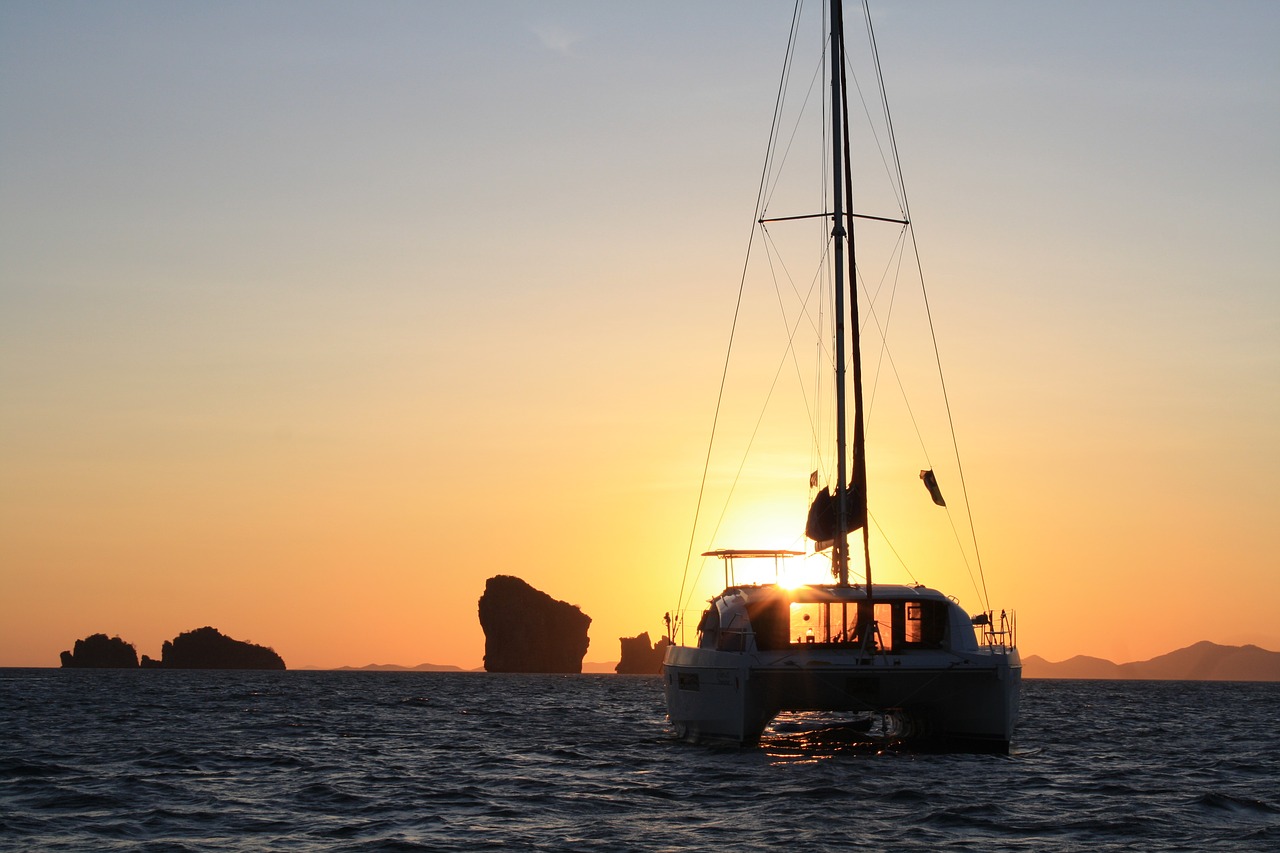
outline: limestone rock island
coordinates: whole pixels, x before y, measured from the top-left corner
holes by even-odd
[[[62,668],[136,668],[140,665],[135,647],[118,636],[110,638],[105,634],[99,633],[75,641],[72,651],[63,651],[60,656]]]
[[[666,637],[662,637],[655,646],[646,631],[634,638],[620,637],[621,651],[621,658],[614,670],[620,674],[660,674],[667,647],[671,645],[671,641]]]
[[[517,577],[501,575],[489,578],[479,601],[479,619],[485,634],[484,669],[489,672],[524,673],[580,673],[589,642],[588,629],[591,619],[576,606],[556,600]]]
[[[142,666],[148,668],[183,669],[232,669],[285,670],[286,666],[282,658],[272,649],[227,637],[214,628],[206,626],[179,635],[172,641],[165,641],[162,647],[162,656],[160,662],[143,655]]]

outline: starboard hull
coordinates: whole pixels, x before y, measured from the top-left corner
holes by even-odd
[[[663,677],[670,721],[678,736],[689,741],[755,745],[773,718],[782,711],[841,711],[883,714],[893,717],[895,736],[912,747],[953,751],[1007,753],[1017,718],[1022,668],[1016,652],[918,656],[798,655],[774,656],[672,646],[664,663]]]

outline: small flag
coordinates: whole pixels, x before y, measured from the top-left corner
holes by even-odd
[[[816,470],[811,473],[809,484],[811,488],[816,488],[819,484],[819,472]]]
[[[931,469],[920,471],[920,478],[929,492],[933,501],[936,505],[945,507],[946,505],[935,477],[934,473]]]

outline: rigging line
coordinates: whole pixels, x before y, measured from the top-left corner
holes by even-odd
[[[773,268],[773,252],[769,251],[771,236],[762,226],[765,236],[765,249],[779,302],[779,308],[787,334],[787,344],[762,405],[751,435],[748,441],[719,517],[711,533],[710,542],[714,540],[728,512],[730,502],[739,482],[756,439],[788,358],[796,369],[801,393],[804,398],[806,413],[809,408],[808,395],[805,390],[794,345],[795,336],[803,320],[809,314],[803,307],[808,304],[808,300],[801,300],[802,307],[793,324],[787,320],[785,305],[782,299],[781,290],[777,284],[778,278]],[[787,280],[792,283],[792,289],[799,300],[799,295],[789,274],[783,264]],[[809,425],[816,443],[817,438],[812,419]],[[702,570],[695,577],[695,587]],[[814,284],[809,288],[812,295]]]
[[[803,117],[823,69],[824,56],[820,57],[798,111],[785,147],[781,153],[781,161],[775,163],[777,146],[771,146],[767,167],[773,180],[767,189],[763,204],[757,205],[760,216],[767,209],[780,180],[782,171],[788,159]],[[783,86],[789,88],[790,66],[789,64]],[[781,103],[774,121],[781,125]],[[798,19],[792,23],[794,28]]]
[[[962,495],[968,520],[978,573],[982,588],[981,593],[985,611],[991,609],[973,514],[972,504],[969,497],[962,459],[960,454],[953,415],[940,358],[940,352],[924,280],[921,259],[913,231],[912,236],[912,245],[920,278],[927,320],[934,349],[940,385],[947,417]]]
[[[894,195],[900,210],[904,211],[904,219],[909,218],[905,214],[905,200],[898,185],[894,183],[893,176],[894,172],[886,157],[882,140],[876,128],[876,123],[872,115],[864,93],[857,76],[853,71],[848,53],[846,56],[846,64],[852,77],[867,120],[867,127],[876,145],[882,164],[889,179],[889,186]],[[877,78],[879,75],[879,68],[877,59]],[[874,41],[871,49],[874,56]],[[891,147],[892,151],[892,134],[890,133]],[[882,104],[884,103],[882,90]],[[894,158],[896,163],[896,149]],[[868,26],[871,19],[868,17]]]
[[[825,256],[819,263],[819,271],[810,285],[808,296],[802,299],[786,266],[782,263],[782,269],[786,279],[791,285],[793,294],[801,305],[795,323],[791,325],[786,316],[786,309],[778,283],[778,277],[773,265],[774,252],[766,251],[775,290],[778,300],[779,310],[784,326],[787,331],[787,346],[784,358],[789,354],[796,369],[798,386],[804,402],[806,413],[810,412],[810,401],[804,382],[794,344],[796,335],[803,319],[808,319],[810,327],[814,325],[807,308],[812,299],[814,289],[820,280],[825,261]],[[812,441],[816,447],[819,442],[815,419],[811,414],[809,423]],[[772,239],[767,229],[762,226],[766,241],[766,250],[772,245]],[[817,392],[815,387],[815,406]]]
[[[730,360],[741,310],[752,246],[755,238],[755,220],[759,219],[768,176],[768,168],[775,145],[780,118],[782,101],[793,55],[800,10],[800,0],[796,0],[793,12],[792,26],[784,59],[784,66],[775,103],[775,112],[766,149],[765,161],[758,188],[756,206],[749,235],[728,342],[704,464],[677,602],[676,614],[682,613],[685,600],[686,583],[705,491],[710,462],[722,406]]]
[[[712,531],[709,542],[714,540],[728,512],[730,502],[739,482],[752,448],[759,432],[771,400],[789,356],[799,375],[799,366],[794,347],[794,339],[803,317],[808,315],[804,310],[799,313],[794,324],[789,323],[786,318],[785,307],[782,303],[780,290],[777,286],[777,277],[774,273],[775,292],[779,294],[780,312],[784,321],[784,328],[789,327],[787,337],[787,346],[776,370],[771,385],[762,405],[751,435],[748,441],[719,517]],[[808,396],[801,381],[801,392],[805,399],[805,407],[808,411]],[[769,243],[766,239],[766,255],[769,259],[771,271],[773,253],[768,251]],[[696,585],[700,570],[693,583]],[[812,419],[809,426],[813,430]],[[768,238],[767,230],[763,229]]]
[[[896,260],[900,272],[902,256],[901,248],[903,244],[902,231],[892,253],[881,274],[880,282],[874,294],[870,291],[860,268],[854,270],[859,286],[866,299],[869,316],[863,322],[859,330],[860,339],[865,338],[865,330],[868,324],[874,321],[877,329],[880,344],[874,379],[865,416],[869,430],[870,424],[870,410],[874,408],[884,361],[888,358],[910,414],[911,409],[899,376],[888,349],[888,332],[896,299],[897,285],[901,275],[895,274],[893,278],[893,285],[888,296],[889,308],[882,325],[875,305]],[[917,436],[923,446],[923,440],[917,427]]]
[[[945,376],[941,364],[937,338],[930,307],[926,295],[925,302],[926,314],[934,347],[940,385],[942,390],[962,494],[966,510],[979,577],[981,581],[984,609],[990,612],[991,608],[985,578],[985,573],[980,551],[973,514],[972,504],[969,497],[963,463],[961,459],[950,400],[946,390]],[[912,243],[918,268],[920,271],[922,292],[925,291],[921,261],[918,248],[913,236]]]
[[[875,526],[877,531],[885,544],[914,583],[920,584],[913,572],[894,546],[884,529],[872,513],[868,512],[868,517]]]
[[[915,432],[927,465],[931,470],[933,466],[913,408],[907,395],[905,386],[892,355],[887,345],[887,334],[881,337],[883,342],[882,357],[887,360],[901,395],[905,409]],[[950,506],[945,506],[946,515],[958,547],[958,551],[975,592],[981,599],[983,590],[979,589],[978,581],[974,575],[973,567],[970,563]],[[965,499],[966,507],[968,503],[966,494]]]
[[[790,90],[790,82],[795,59],[795,46],[799,30],[801,0],[796,0],[784,63],[776,101],[764,166],[764,177],[757,197],[756,210],[758,217],[766,209],[776,187],[778,178],[788,156],[798,128],[800,116],[804,114],[804,106],[808,103],[809,93],[805,97],[787,143],[781,154],[782,162],[775,167],[775,162],[778,156],[778,146],[777,141],[780,137],[786,92]],[[773,176],[774,180],[770,186],[769,176]],[[811,79],[810,90],[814,87]]]
[[[991,610],[977,536],[963,468],[961,461],[953,416],[941,363],[940,352],[923,273],[922,262],[912,226],[908,226],[911,230],[911,242],[916,261],[927,318],[931,336],[943,399],[947,415],[962,493],[968,518],[979,576],[981,580],[984,609]],[[863,0],[864,14],[885,116],[890,145],[902,195],[904,218],[910,222],[914,221],[909,209],[905,184],[882,72],[878,49],[871,20],[868,0]]]
[[[876,380],[872,389],[871,398],[866,417],[868,433],[870,429],[870,410],[873,408],[881,372],[881,365],[886,359],[897,384],[906,412],[915,432],[922,452],[929,467],[933,467],[924,439],[900,373],[888,345],[887,336],[891,315],[886,316],[885,323],[881,326],[879,316],[875,309],[875,301],[871,296],[860,270],[857,271],[862,292],[867,298],[869,317],[864,323],[864,327],[874,321],[881,339],[881,362],[877,365]],[[958,550],[976,594],[982,599],[983,590],[979,589],[978,581],[974,575],[973,567],[970,563],[967,552],[963,544],[950,507],[945,507],[948,521],[958,546]],[[902,246],[906,233],[905,227],[900,233],[899,240],[894,252],[899,268],[903,260]],[[877,529],[884,535],[883,529],[877,524]],[[891,307],[894,301],[891,295],[890,299]],[[967,495],[965,495],[965,502],[967,507]],[[886,544],[889,539],[885,536]]]
[[[793,349],[789,344],[775,371],[774,377],[761,408],[731,485],[719,518],[711,534],[711,541],[713,541],[728,513],[729,505],[745,468],[751,449],[758,435],[771,399],[790,354],[794,363],[794,354]]]
[[[794,280],[782,259],[782,254],[768,229],[762,225],[761,230],[765,239],[765,246],[771,274],[777,291],[777,273],[773,266],[773,260],[776,255],[796,300],[800,307],[800,311],[804,318],[809,319],[809,325],[816,335],[821,335],[821,323],[815,324],[808,307],[812,302],[818,304],[820,318],[822,305],[820,299],[814,300],[814,290],[819,286],[829,254],[829,240],[823,255],[818,262],[818,267],[807,294],[802,296],[795,285]],[[790,329],[788,337],[789,344],[793,341],[799,324]],[[779,295],[780,309],[785,320],[785,308]]]

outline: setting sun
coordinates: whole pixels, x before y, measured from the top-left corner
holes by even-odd
[[[803,550],[810,475],[827,449],[826,398],[797,391],[829,353],[798,344],[800,331],[830,331],[830,316],[803,303],[818,270],[775,266],[770,282],[742,278],[750,218],[787,6],[734,10],[735,36],[726,39],[713,2],[656,15],[642,6],[511,7],[500,33],[462,4],[418,3],[362,18],[357,3],[295,17],[292,4],[159,15],[150,5],[58,8],[23,2],[2,6],[0,305],[4,485],[0,493],[0,664],[51,667],[74,640],[104,630],[155,656],[164,640],[204,624],[276,648],[291,667],[433,662],[479,668],[485,643],[474,612],[487,577],[511,572],[592,616],[589,661],[616,660],[619,637],[659,633],[686,579],[685,607],[698,613],[724,580],[720,564],[696,555],[719,548]],[[937,585],[979,610],[983,570],[992,607],[1017,608],[1023,649],[1058,660],[1080,654],[1134,661],[1185,646],[1200,615],[1204,572],[1254,592],[1203,638],[1280,647],[1269,604],[1279,598],[1275,482],[1280,479],[1280,344],[1275,264],[1277,115],[1271,43],[1251,49],[1266,4],[1206,15],[1222,65],[1174,25],[1122,49],[1109,41],[1085,58],[1049,7],[998,15],[904,4],[878,26],[913,200],[971,511],[945,441],[918,442],[899,389],[936,379],[897,342],[928,328],[918,306],[865,317],[869,336],[888,330],[868,357],[869,441],[890,445],[868,461],[876,580]],[[727,341],[741,289],[740,345],[695,530],[694,520]],[[1159,594],[1161,615],[1135,632],[1124,596],[1099,602],[1098,586]],[[948,31],[980,20],[1017,29],[961,52]],[[827,580],[827,556],[789,559],[780,582]],[[821,229],[781,223],[768,231],[778,246],[827,239]],[[879,309],[885,264],[866,265],[860,291]],[[935,468],[948,508],[931,505],[917,475]],[[923,433],[947,416],[910,401]],[[866,228],[869,250],[893,239],[897,226]],[[768,411],[747,392],[777,383]]]

